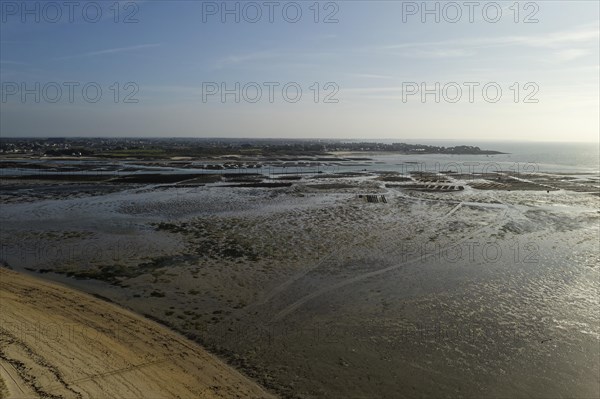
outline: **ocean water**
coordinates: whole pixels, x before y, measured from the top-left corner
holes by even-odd
[[[411,164],[419,164],[421,169],[425,171],[455,170],[459,168],[464,172],[472,171],[476,172],[501,170],[527,173],[529,172],[566,173],[587,173],[598,174],[600,170],[600,143],[563,143],[500,142],[489,141],[481,142],[421,140],[380,140],[380,142],[386,143],[403,141],[412,144],[423,144],[448,147],[460,145],[470,145],[477,146],[482,149],[499,151],[505,153],[494,155],[454,155],[436,154],[414,155],[383,155],[373,157],[378,161],[386,164],[399,166],[404,163]]]

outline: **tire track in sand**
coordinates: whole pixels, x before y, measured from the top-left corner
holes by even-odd
[[[271,323],[277,322],[294,312],[311,300],[330,292],[369,278],[377,276],[415,263],[431,257],[438,256],[445,249],[440,250],[414,258],[410,261],[394,265],[381,269],[351,277],[334,284],[324,287],[305,296],[287,306],[270,319]],[[455,241],[450,245],[456,246],[487,230],[492,230],[498,228],[500,224],[504,221],[503,217],[507,215],[509,207],[505,205],[506,211],[497,217],[495,222],[478,229],[465,238]],[[454,208],[449,214],[453,212],[461,203]]]

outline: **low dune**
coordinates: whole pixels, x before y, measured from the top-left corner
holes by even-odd
[[[109,303],[59,285],[0,268],[0,398],[145,398],[268,398],[273,397],[256,384],[192,342],[158,324]]]

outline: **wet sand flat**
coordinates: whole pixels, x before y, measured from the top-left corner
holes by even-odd
[[[531,188],[503,180],[508,189],[479,189],[471,183],[498,181],[480,176],[437,176],[360,173],[300,177],[287,187],[223,187],[227,182],[196,186],[164,185],[125,185],[120,192],[101,193],[86,198],[60,197],[10,203],[0,209],[3,259],[14,268],[98,294],[186,335],[283,398],[460,397],[569,397],[596,398],[600,392],[598,293],[599,214],[595,183],[580,179],[586,190],[549,189],[559,178],[540,174]],[[415,190],[411,184],[463,186],[464,190]]]

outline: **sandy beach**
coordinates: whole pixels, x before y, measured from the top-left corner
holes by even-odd
[[[107,302],[54,283],[46,282],[0,267],[0,343],[0,397],[5,398],[133,398],[267,398],[273,397],[256,384],[192,342],[158,324]]]

